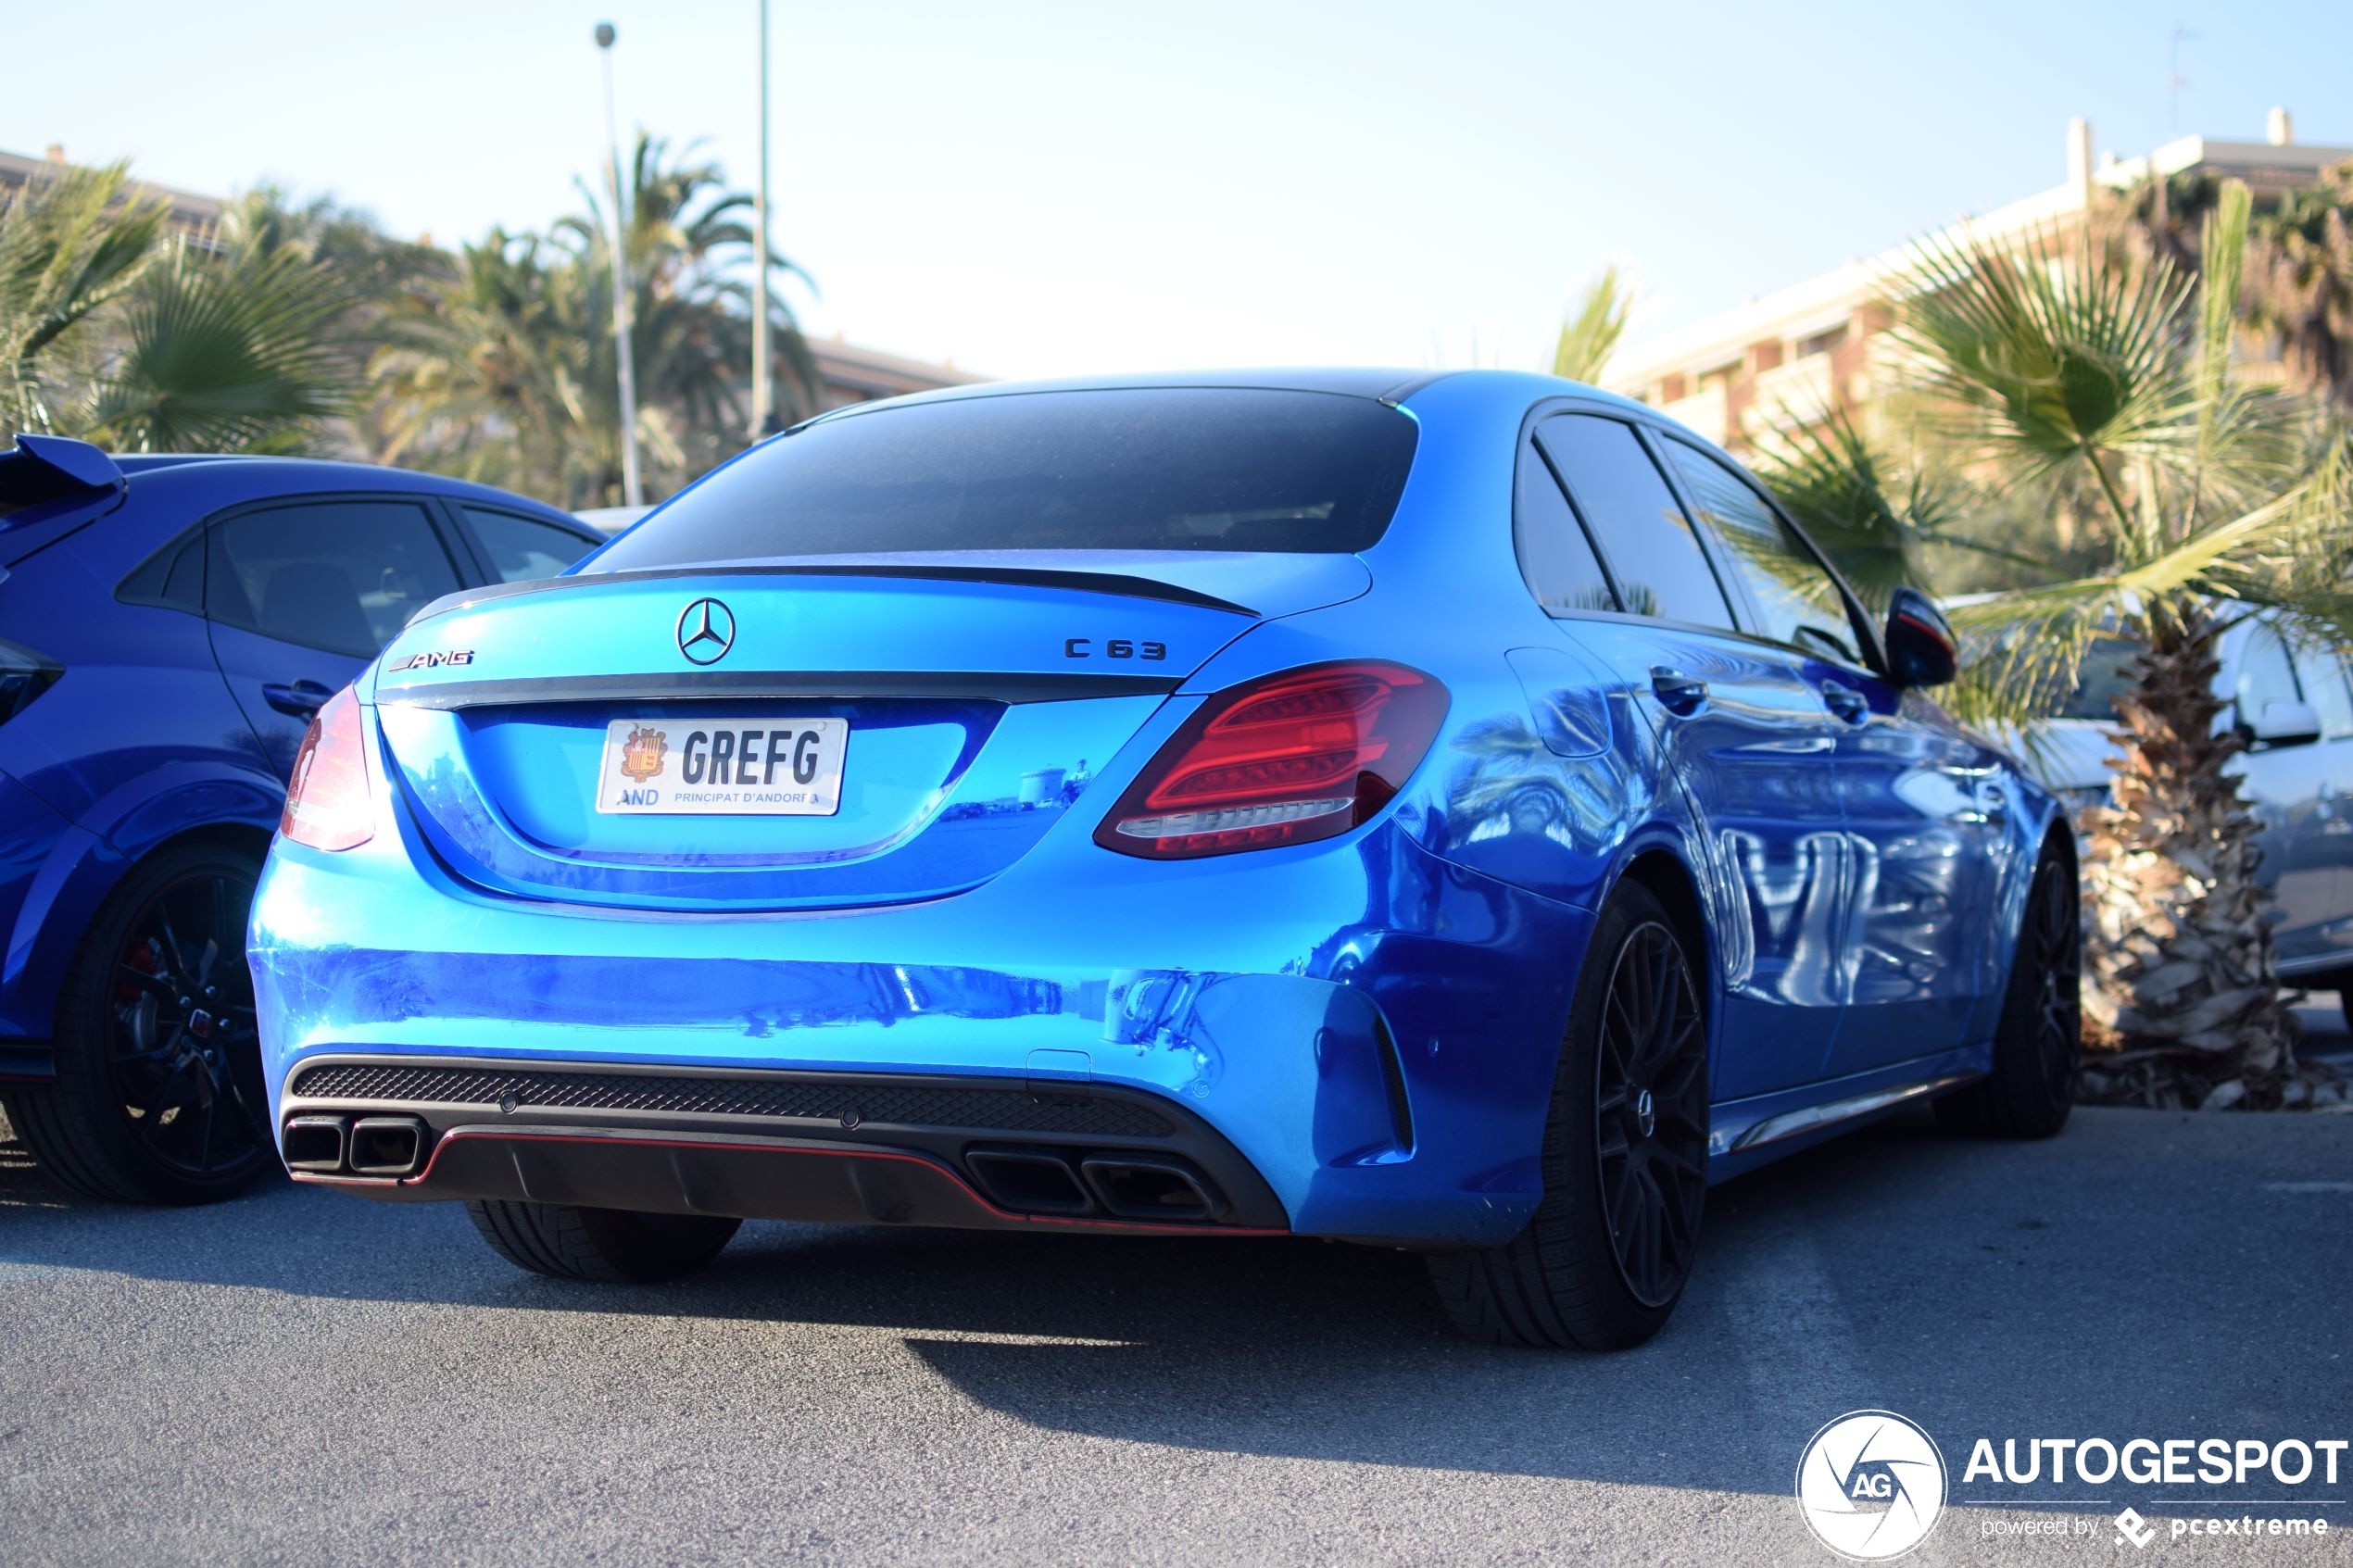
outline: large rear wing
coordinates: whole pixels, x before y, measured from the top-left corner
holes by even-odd
[[[66,506],[118,496],[128,485],[124,475],[108,454],[92,444],[68,438],[19,433],[13,449],[0,453],[0,532],[52,515]]]

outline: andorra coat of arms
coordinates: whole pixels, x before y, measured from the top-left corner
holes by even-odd
[[[632,781],[643,783],[662,773],[666,753],[666,732],[646,727],[634,728],[624,741],[619,770]]]

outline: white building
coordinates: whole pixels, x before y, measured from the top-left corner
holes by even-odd
[[[1881,364],[1869,340],[1888,324],[1876,302],[1913,249],[1906,244],[1620,351],[1604,378],[1608,387],[1649,403],[1727,446],[1750,445],[1777,426],[1818,418],[1832,407],[1868,403]],[[2233,142],[2194,135],[2172,141],[2142,158],[2093,160],[2091,128],[2082,118],[2071,121],[2067,132],[2067,178],[2063,183],[1986,214],[1964,220],[1936,237],[1946,241],[2020,236],[2089,206],[2099,188],[2127,189],[2148,176],[2196,169],[2244,180],[2261,199],[2314,181],[2322,169],[2353,157],[2353,147],[2296,144],[2287,112],[2274,108],[2264,142]]]

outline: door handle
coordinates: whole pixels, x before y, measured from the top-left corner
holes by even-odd
[[[1665,667],[1654,667],[1651,671],[1652,687],[1659,701],[1671,712],[1680,716],[1687,716],[1696,711],[1708,697],[1708,687],[1705,682],[1685,676],[1680,671]]]
[[[1978,787],[1979,801],[1985,822],[1994,826],[2006,825],[2007,819],[2007,798],[2006,791],[1999,784],[1986,784]]]
[[[1869,717],[1869,702],[1863,694],[1834,681],[1824,681],[1818,690],[1825,707],[1833,716],[1849,724],[1861,724]]]
[[[280,683],[265,684],[262,688],[264,698],[271,708],[283,713],[307,721],[315,716],[317,712],[333,695],[331,689],[316,682],[305,679],[287,684]]]

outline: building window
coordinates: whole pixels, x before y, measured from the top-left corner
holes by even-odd
[[[1836,326],[1811,335],[1800,341],[1796,346],[1796,357],[1803,358],[1833,352],[1845,338],[1847,328],[1845,322]]]

